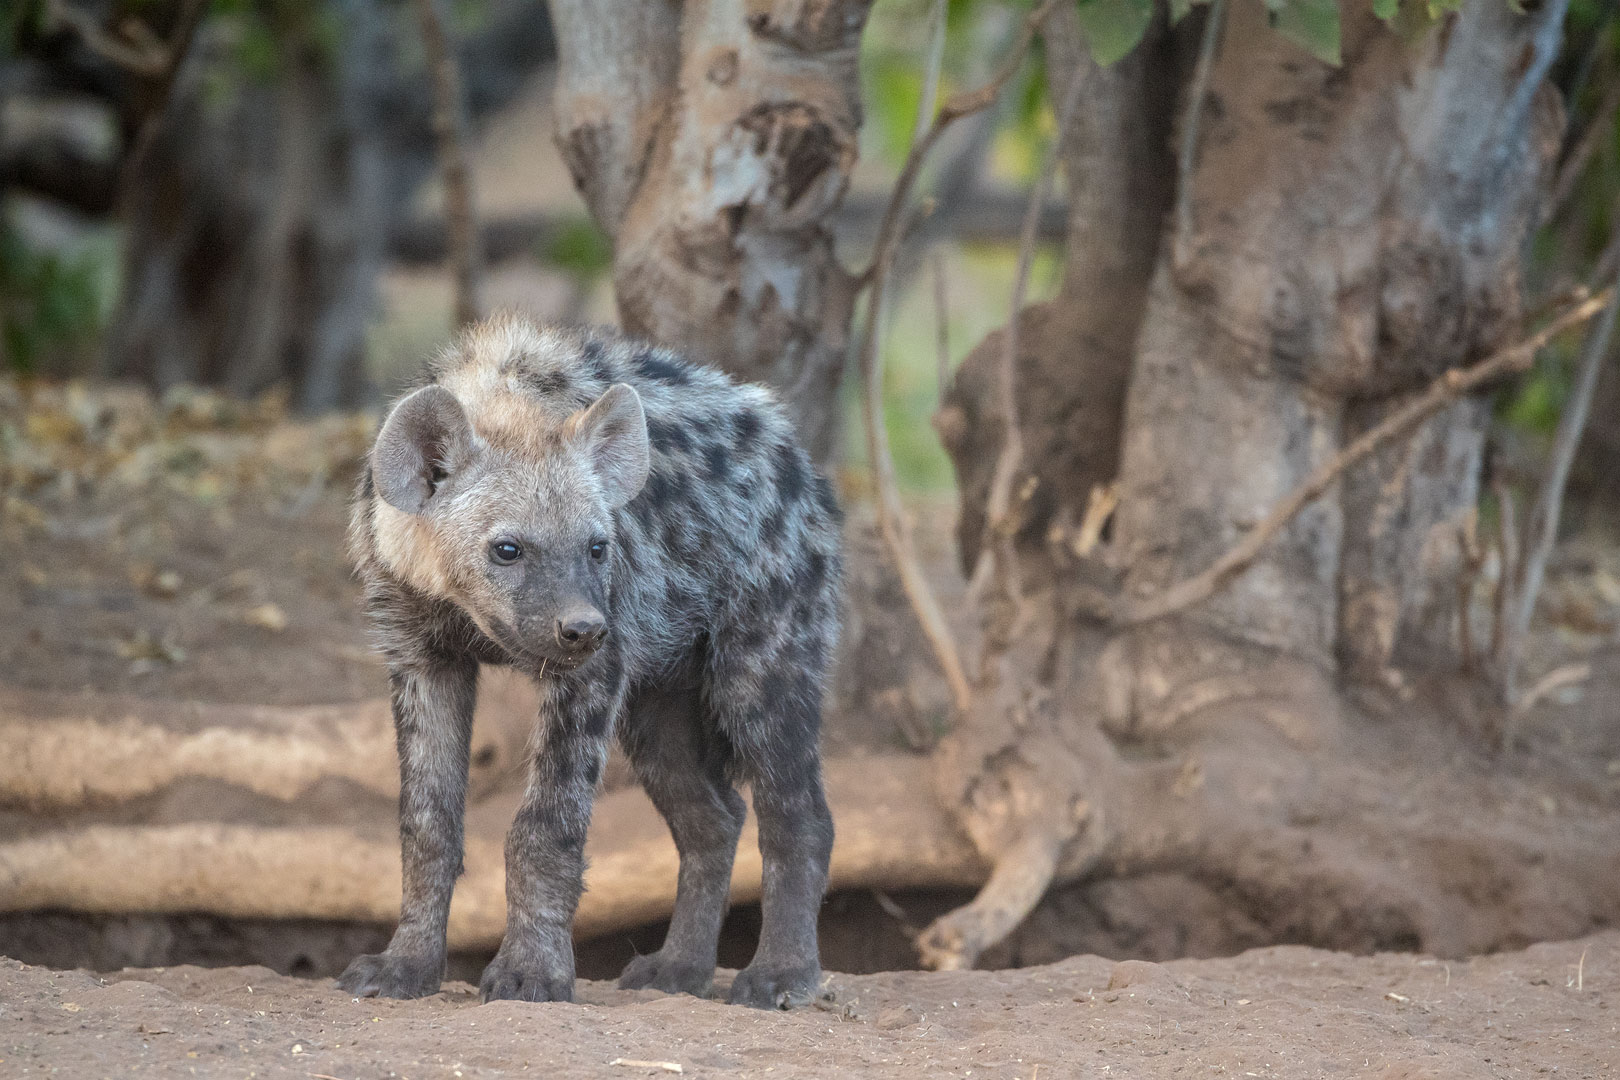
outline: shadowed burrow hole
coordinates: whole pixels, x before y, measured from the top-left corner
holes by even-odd
[[[980,968],[1008,968],[1050,963],[1078,954],[1153,961],[1232,955],[1250,948],[1276,944],[1303,944],[1360,953],[1418,950],[1423,944],[1409,919],[1398,912],[1345,909],[1324,898],[1306,900],[1291,891],[1268,897],[1227,883],[1207,883],[1179,873],[1158,873],[1065,886],[1051,891],[1015,932],[980,958]],[[311,978],[333,978],[357,955],[381,951],[393,928],[371,923],[295,920],[234,919],[208,915],[97,915],[44,911],[0,914],[0,955],[51,968],[110,971],[125,967],[262,965],[280,973]],[[826,969],[854,974],[918,968],[912,937],[932,920],[971,900],[971,892],[850,890],[829,895],[820,915],[821,954]],[[658,949],[668,924],[660,922],[578,943],[578,975],[592,979],[614,979],[633,956]],[[735,906],[727,916],[719,949],[719,965],[739,969],[749,961],[759,934],[760,907],[753,904]],[[453,952],[448,977],[475,984],[493,950]]]

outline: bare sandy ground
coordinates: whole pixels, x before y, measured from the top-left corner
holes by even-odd
[[[403,1002],[351,999],[324,980],[295,980],[258,967],[135,969],[99,976],[0,962],[0,1077],[162,1076],[339,1078],[634,1077],[978,1077],[1058,1080],[1065,1077],[1368,1077],[1438,1080],[1480,1077],[1605,1078],[1620,1072],[1620,934],[1614,932],[1461,962],[1398,954],[1358,957],[1293,946],[1258,949],[1229,959],[1117,963],[1090,956],[1023,970],[829,976],[825,1001],[796,1013],[768,1013],[649,991],[623,993],[604,983],[580,983],[578,1004],[478,1003],[473,988],[460,983],[427,1000]]]

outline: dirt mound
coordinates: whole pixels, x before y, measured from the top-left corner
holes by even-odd
[[[459,983],[422,1002],[348,999],[325,981],[293,979],[258,968],[128,970],[104,977],[0,963],[0,1074],[173,1075],[322,1078],[559,1076],[838,1077],[979,1076],[1001,1078],[1232,1076],[1245,1077],[1364,1076],[1403,1080],[1525,1076],[1608,1077],[1620,1066],[1620,932],[1454,963],[1397,953],[1361,958],[1298,947],[1273,947],[1222,960],[1116,963],[1090,956],[1017,971],[832,975],[817,1006],[789,1014],[766,1013],[649,991],[621,992],[604,983],[581,983],[577,1005],[501,1003],[478,1007],[472,987]]]

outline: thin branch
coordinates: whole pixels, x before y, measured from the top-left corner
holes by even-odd
[[[1499,691],[1505,704],[1513,705],[1523,645],[1544,578],[1546,565],[1555,543],[1564,493],[1578,445],[1584,432],[1599,375],[1610,350],[1620,295],[1611,291],[1611,297],[1586,337],[1574,390],[1560,417],[1545,474],[1528,518],[1522,554],[1513,571],[1510,616],[1501,653],[1496,656]],[[1609,245],[1610,251],[1620,247],[1620,207],[1616,208],[1617,224]]]
[[[1592,669],[1589,663],[1579,662],[1558,667],[1549,672],[1529,689],[1512,708],[1511,719],[1515,723],[1547,697],[1559,690],[1585,681],[1591,677]],[[1504,746],[1511,746],[1512,729],[1504,737]]]
[[[949,0],[934,0],[929,15],[930,36],[924,82],[919,99],[918,109],[911,140],[913,145],[922,139],[936,109],[944,56]]]
[[[1187,104],[1183,119],[1177,166],[1177,181],[1175,211],[1175,233],[1172,240],[1172,267],[1179,271],[1184,270],[1191,260],[1187,251],[1194,229],[1191,192],[1193,175],[1200,139],[1201,122],[1223,25],[1226,0],[1212,0],[1207,14],[1195,69],[1189,84]]]
[[[976,601],[984,589],[992,558],[1003,591],[1016,602],[1021,598],[1022,588],[1018,573],[1014,538],[1017,528],[1012,488],[1023,463],[1024,449],[1017,404],[1017,365],[1020,317],[1026,304],[1028,282],[1033,263],[1041,212],[1054,182],[1060,145],[1078,107],[1084,82],[1084,68],[1078,68],[1073,74],[1057,115],[1057,131],[1047,148],[1037,183],[1030,193],[1020,237],[1017,265],[998,365],[998,382],[1006,427],[986,503],[986,536],[970,585],[969,595]]]
[[[951,360],[949,339],[947,286],[943,254],[936,246],[932,258],[934,314],[936,338],[937,407],[942,406],[951,378]]]
[[[1257,559],[1267,543],[1290,522],[1299,511],[1325,493],[1342,474],[1388,442],[1405,435],[1460,398],[1500,376],[1528,370],[1540,349],[1554,337],[1596,316],[1608,306],[1616,293],[1612,286],[1567,311],[1529,338],[1499,351],[1472,366],[1448,370],[1424,390],[1318,468],[1278,504],[1258,524],[1207,569],[1143,600],[1117,599],[1115,621],[1127,625],[1137,625],[1177,613],[1208,598]]]
[[[71,29],[91,52],[120,68],[144,78],[160,78],[170,65],[172,57],[168,47],[154,40],[149,30],[138,42],[108,31],[99,20],[65,0],[47,0],[46,9],[47,26]]]
[[[456,284],[455,317],[457,327],[477,321],[481,317],[479,232],[476,219],[464,121],[465,112],[458,60],[434,0],[415,0],[433,91],[433,127],[444,184],[445,211],[452,268]]]
[[[1485,561],[1485,552],[1478,535],[1478,506],[1470,507],[1458,530],[1460,558],[1457,577],[1459,629],[1459,649],[1462,671],[1475,672],[1477,664],[1472,615],[1474,592]]]
[[[1577,105],[1593,73],[1597,69],[1599,57],[1609,48],[1609,28],[1620,8],[1620,0],[1605,0],[1587,47],[1575,74],[1570,82],[1566,97],[1572,108],[1566,122],[1566,144],[1574,122],[1573,108]]]
[[[902,221],[923,164],[937,141],[954,122],[989,107],[1020,67],[1038,29],[1060,0],[1045,0],[1026,17],[1016,41],[1008,55],[986,83],[974,90],[960,92],[948,98],[937,112],[922,139],[913,142],[891,194],[880,225],[871,266],[858,277],[872,281],[874,290],[880,288],[879,279],[883,274],[885,262],[892,262],[902,231]]]
[[[1515,574],[1514,568],[1519,564],[1519,537],[1515,499],[1505,480],[1499,476],[1492,476],[1491,489],[1497,503],[1497,529],[1498,579],[1493,604],[1493,615],[1490,654],[1493,660],[1503,655],[1509,622]]]
[[[1620,79],[1616,79],[1606,92],[1588,123],[1584,131],[1560,164],[1552,191],[1543,210],[1541,223],[1545,225],[1553,220],[1570,198],[1597,149],[1613,136],[1615,114],[1620,108]]]
[[[892,268],[904,231],[904,221],[912,192],[929,152],[952,122],[990,106],[1021,65],[1039,27],[1060,0],[1045,0],[1026,17],[1016,44],[989,81],[975,90],[951,95],[939,109],[921,138],[913,142],[893,189],[878,232],[872,264],[862,276],[870,281],[867,320],[859,344],[859,365],[863,382],[863,415],[876,495],[879,528],[907,595],[944,674],[956,709],[964,713],[972,704],[972,692],[953,633],[917,561],[907,520],[899,494],[882,408],[883,364],[879,335],[883,323]]]
[[[123,200],[131,197],[145,160],[158,138],[166,121],[181,68],[192,47],[208,8],[208,0],[183,0],[181,10],[166,48],[163,67],[152,75],[153,88],[133,142],[121,166],[119,182]]]

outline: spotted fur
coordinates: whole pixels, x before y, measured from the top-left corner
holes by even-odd
[[[411,997],[435,991],[442,976],[449,899],[460,864],[468,743],[478,664],[501,664],[525,670],[543,689],[540,733],[525,800],[507,840],[507,938],[482,979],[484,999],[568,1000],[574,975],[570,925],[580,895],[586,825],[609,739],[616,734],[674,836],[681,858],[676,904],[665,946],[627,967],[621,984],[701,994],[708,992],[744,808],[733,784],[751,784],[764,864],[762,934],[755,960],[732,985],[731,1000],[767,1007],[806,1002],[820,978],[815,923],[826,880],[833,830],[821,787],[818,741],[823,682],[838,630],[839,512],[830,484],[810,463],[773,395],[659,348],[603,331],[556,329],[506,317],[477,326],[428,368],[424,388],[390,414],[355,501],[350,544],[365,587],[377,645],[389,663],[401,763],[401,826],[405,876],[401,928],[384,954],[356,959],[339,983],[353,993]],[[601,612],[605,642],[585,659],[558,652],[566,608]],[[491,566],[493,543],[510,534],[524,551],[521,572]],[[582,553],[599,538],[608,549],[599,566]]]

